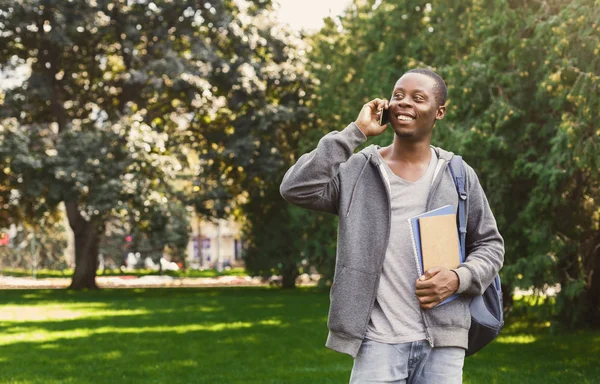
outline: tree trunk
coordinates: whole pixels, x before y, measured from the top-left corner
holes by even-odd
[[[286,288],[291,289],[296,287],[296,279],[299,275],[298,269],[296,265],[293,261],[288,261],[290,262],[285,263],[281,271],[282,275],[282,288]]]
[[[89,220],[85,220],[81,215],[78,210],[76,202],[66,202],[65,205],[70,226],[74,232],[75,240],[75,269],[69,289],[98,289],[95,280],[98,263],[98,255],[101,224],[99,218],[95,217]]]
[[[588,317],[589,317],[588,321],[590,325],[595,328],[600,328],[600,244],[598,244],[592,252],[592,259],[591,268],[589,272],[591,275],[591,279],[589,288],[587,291]]]
[[[513,295],[514,289],[509,289],[512,288],[504,284],[501,284],[503,303],[503,310],[505,314],[509,313],[512,309],[514,304],[514,297]]]

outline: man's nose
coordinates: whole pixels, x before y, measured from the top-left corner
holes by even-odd
[[[413,106],[411,100],[410,100],[406,98],[400,100],[398,104],[399,106],[404,107],[411,107]]]

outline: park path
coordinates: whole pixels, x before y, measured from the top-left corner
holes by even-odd
[[[222,276],[211,278],[179,278],[168,276],[164,276],[152,275],[139,277],[130,275],[124,275],[120,276],[98,276],[96,279],[97,285],[101,288],[148,288],[171,287],[210,287],[233,286],[270,286],[273,282],[264,282],[261,278],[246,276]],[[71,282],[71,278],[43,278],[35,279],[31,277],[22,277],[0,276],[0,289],[60,289],[67,288]],[[310,281],[310,279],[299,280],[298,285],[307,286],[311,286],[316,285],[316,281]]]

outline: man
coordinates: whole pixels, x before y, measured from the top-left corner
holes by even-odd
[[[424,68],[407,71],[396,83],[390,101],[375,99],[364,105],[356,120],[340,132],[332,132],[323,137],[315,150],[302,156],[286,174],[281,185],[281,194],[289,202],[309,209],[337,214],[339,218],[337,258],[328,322],[329,334],[326,347],[355,357],[350,383],[460,383],[470,324],[469,304],[471,297],[482,294],[503,264],[504,245],[486,198],[473,169],[466,165],[467,260],[454,270],[434,266],[420,276],[409,230],[408,218],[449,204],[458,207],[458,195],[448,164],[454,154],[430,145],[434,124],[444,117],[447,93],[444,81],[435,73]],[[395,134],[392,144],[383,148],[372,145],[354,155],[354,149],[370,137],[380,135],[387,127],[379,124],[380,114],[386,109]],[[454,293],[459,297],[441,306],[435,306]]]

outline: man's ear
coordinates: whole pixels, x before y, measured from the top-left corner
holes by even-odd
[[[446,113],[446,107],[444,106],[439,106],[436,112],[436,120],[440,120],[443,119]]]

